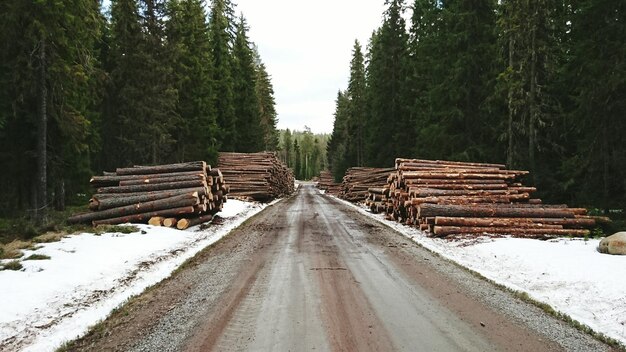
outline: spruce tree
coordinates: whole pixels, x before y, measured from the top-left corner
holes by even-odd
[[[256,89],[257,87],[257,74],[254,59],[254,54],[249,42],[247,35],[248,30],[245,19],[241,15],[237,28],[235,41],[233,51],[234,64],[233,68],[235,117],[237,117],[237,124],[236,128],[237,140],[236,150],[242,152],[257,152],[263,150],[265,143],[259,107],[259,102]]]
[[[347,152],[350,165],[359,166],[364,166],[364,126],[366,111],[365,89],[366,88],[364,58],[360,43],[355,40],[353,51],[353,56],[350,65],[350,75],[347,93],[350,101],[349,106],[349,119],[347,124],[348,134],[348,139]]]
[[[210,13],[209,28],[213,73],[215,96],[214,104],[216,113],[216,119],[219,131],[218,138],[221,151],[233,151],[237,149],[238,142],[236,134],[236,128],[237,124],[234,101],[235,97],[234,87],[233,70],[234,63],[231,49],[232,41],[232,8],[229,1],[225,0],[212,0]]]
[[[92,1],[78,0],[51,3],[47,2],[28,2],[11,0],[2,4],[2,30],[4,38],[0,65],[3,69],[0,79],[2,84],[0,96],[7,101],[0,114],[0,120],[5,122],[5,128],[0,134],[0,144],[4,153],[0,157],[0,165],[11,165],[1,182],[11,194],[6,198],[12,201],[4,205],[21,208],[30,207],[39,223],[44,222],[46,211],[52,197],[59,208],[64,207],[66,180],[84,177],[89,171],[89,138],[93,131],[90,126],[97,97],[94,88],[97,77],[95,45],[100,36],[101,20],[98,4]],[[70,191],[76,191],[78,187],[70,185]],[[50,188],[49,180],[53,181]]]
[[[408,50],[407,51],[408,40],[403,15],[403,2],[399,0],[389,0],[382,27],[373,35],[370,51],[370,57],[367,75],[368,95],[367,95],[369,115],[366,122],[368,133],[366,141],[366,163],[372,166],[381,166],[390,165],[397,156],[404,155],[410,148],[414,129],[407,113],[406,102],[406,81]]]
[[[458,160],[488,160],[495,137],[492,133],[490,116],[484,108],[488,97],[492,95],[493,78],[495,74],[495,17],[493,0],[466,1],[452,0],[443,2],[441,11],[439,41],[437,48],[438,60],[434,61],[432,83],[429,92],[433,128],[435,139],[431,140],[432,145],[438,148],[437,157]]]
[[[168,45],[172,53],[173,74],[175,79],[179,97],[176,106],[176,111],[181,117],[181,123],[177,126],[176,143],[176,158],[181,161],[188,160],[205,160],[210,163],[215,163],[217,154],[217,127],[214,106],[215,92],[213,88],[211,48],[209,42],[209,35],[203,0],[171,0],[168,4],[168,12],[167,33]]]
[[[264,150],[272,151],[278,149],[279,139],[279,134],[276,127],[277,119],[277,114],[275,104],[274,91],[270,76],[256,49],[255,48],[256,78],[256,92],[259,108],[258,106],[264,138]]]
[[[569,135],[572,147],[565,159],[564,170],[568,177],[564,183],[568,187],[564,190],[577,192],[577,201],[584,204],[594,204],[606,210],[612,207],[622,208],[626,202],[626,147],[623,142],[623,132],[626,128],[626,119],[624,115],[626,108],[626,46],[623,41],[626,31],[626,5],[623,1],[585,0],[580,2],[575,9],[572,21],[572,40],[570,49],[571,59],[565,71],[574,101],[574,107],[564,127],[571,131]]]

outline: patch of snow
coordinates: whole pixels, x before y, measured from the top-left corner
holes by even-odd
[[[43,244],[38,250],[25,252],[24,258],[34,253],[48,255],[50,260],[21,261],[24,269],[20,271],[0,271],[0,350],[45,351],[53,350],[66,341],[74,339],[84,334],[90,326],[107,317],[111,311],[122,304],[130,297],[168,277],[177,267],[200,251],[223,237],[246,220],[274,202],[267,205],[229,200],[218,215],[225,220],[223,224],[210,226],[202,230],[197,226],[181,231],[175,229],[145,225],[136,225],[141,231],[131,234],[109,233],[100,235],[84,234],[67,237],[58,242]]]
[[[341,200],[344,203],[357,209],[363,214],[391,227],[422,246],[478,273],[495,282],[515,290],[527,293],[533,298],[544,303],[599,332],[626,344],[626,256],[615,256],[602,254],[597,251],[599,240],[568,239],[564,238],[547,241],[513,238],[505,238],[452,241],[429,237],[422,231],[399,223],[386,220],[382,214],[374,214],[360,206]]]

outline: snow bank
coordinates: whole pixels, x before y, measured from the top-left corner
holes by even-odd
[[[428,237],[422,232],[414,228],[385,220],[383,215],[374,214],[363,208],[342,200],[346,204],[356,208],[362,213],[391,227],[428,249],[481,274],[491,280],[515,290],[525,292],[535,299],[548,304],[557,310],[590,327],[595,330],[626,344],[626,256],[613,256],[602,254],[596,250],[600,240],[562,239],[547,241],[511,238],[487,239],[468,241],[449,241]]]
[[[85,333],[90,326],[105,318],[110,312],[128,299],[167,277],[181,264],[209,245],[217,241],[247,219],[263,209],[265,205],[229,200],[218,215],[226,220],[221,226],[213,225],[202,231],[197,226],[184,231],[138,224],[139,232],[130,234],[108,233],[102,235],[84,234],[65,238],[58,242],[43,244],[41,248],[34,251],[26,251],[24,258],[34,253],[48,255],[50,260],[22,261],[23,271],[0,271],[0,350],[52,351],[63,343]]]

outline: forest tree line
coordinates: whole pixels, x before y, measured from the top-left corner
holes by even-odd
[[[244,16],[235,16],[235,5],[229,0],[211,0],[209,5],[203,0],[112,0],[108,10],[95,0],[33,1],[7,0],[0,3],[0,187],[3,191],[0,201],[0,215],[20,214],[27,210],[40,218],[52,204],[60,209],[79,192],[88,192],[88,178],[93,173],[131,165],[204,160],[214,165],[218,151],[254,152],[264,150],[277,150],[276,112],[271,79],[254,45],[248,37],[248,28]]]
[[[626,144],[622,141],[626,127],[626,2],[603,0],[475,0],[414,0],[408,6],[401,0],[387,0],[381,27],[374,31],[366,49],[355,41],[347,89],[340,91],[337,95],[334,128],[328,148],[328,159],[336,179],[340,179],[348,166],[392,166],[395,157],[406,157],[504,163],[510,168],[531,170],[531,180],[547,200],[603,208],[623,208],[626,203]]]
[[[296,179],[301,180],[309,180],[319,175],[320,171],[328,169],[328,164],[326,156],[327,144],[330,137],[328,134],[316,134],[312,133],[309,127],[305,126],[303,131],[300,131],[287,129],[278,131],[280,135],[279,152],[281,160],[293,170]]]

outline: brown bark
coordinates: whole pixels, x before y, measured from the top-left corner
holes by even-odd
[[[434,179],[465,179],[488,180],[513,180],[516,176],[513,174],[497,173],[499,174],[489,174],[470,172],[445,172],[423,171],[413,171],[409,172],[402,173],[402,178],[407,179],[429,178]]]
[[[191,181],[170,182],[164,183],[150,184],[134,185],[128,186],[106,187],[98,188],[97,193],[127,193],[142,192],[179,189],[186,188],[203,187],[207,188],[208,186],[205,180],[193,180]]]
[[[451,235],[466,234],[498,234],[533,237],[550,236],[567,236],[582,237],[590,234],[590,230],[574,229],[539,228],[496,227],[468,227],[446,226],[434,226],[433,233],[439,237],[443,237]]]
[[[596,223],[594,219],[562,218],[474,218],[452,217],[439,217],[439,216],[434,219],[434,225],[447,226],[476,227],[526,227],[529,225],[543,224],[545,226],[552,226],[556,225],[568,228],[589,228],[594,227]]]
[[[125,180],[119,182],[119,186],[130,186],[135,185],[154,184],[175,182],[198,181],[208,181],[204,174],[197,174],[193,175],[189,175],[158,178],[143,178],[131,180]]]
[[[116,169],[116,175],[143,175],[147,174],[170,173],[177,172],[194,171],[205,172],[206,168],[206,163],[203,161],[198,161],[194,162],[182,163],[175,164],[171,164],[152,166],[137,166],[130,168],[120,168]]]
[[[575,214],[569,210],[557,208],[512,208],[493,206],[457,205],[421,204],[418,208],[418,217],[438,216],[461,217],[509,217],[520,218],[537,217],[574,218]]]
[[[99,220],[92,221],[92,225],[96,226],[105,224],[112,225],[124,223],[144,223],[152,217],[159,216],[164,217],[179,216],[187,214],[195,214],[194,206],[187,206],[185,207],[181,207],[169,209],[165,209],[157,210],[139,214],[134,214],[126,216],[114,218]]]
[[[103,176],[93,176],[90,180],[90,184],[95,187],[110,186],[117,186],[122,181],[166,178],[182,176],[199,175],[197,176],[206,175],[202,172],[198,171],[189,171],[187,172],[178,172],[157,174],[135,175],[119,175],[107,173]]]
[[[147,202],[171,197],[183,194],[196,193],[201,197],[206,195],[206,188],[192,188],[190,189],[185,189],[161,191],[152,192],[145,194],[134,195],[133,193],[129,194],[118,194],[104,195],[105,194],[100,195],[96,194],[90,200],[89,208],[94,211],[97,210],[103,210],[120,207],[122,206]]]
[[[175,208],[187,206],[192,206],[198,204],[199,198],[197,193],[192,193],[190,194],[185,194],[143,203],[129,205],[95,212],[79,214],[73,216],[68,219],[68,223],[84,223],[96,220],[120,217],[132,214],[136,214],[163,209]]]
[[[413,198],[407,202],[411,205],[417,205],[429,203],[438,204],[461,204],[484,203],[507,203],[524,200],[529,198],[529,194],[525,193],[523,194],[501,195],[479,196],[446,196]]]

